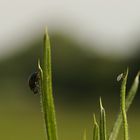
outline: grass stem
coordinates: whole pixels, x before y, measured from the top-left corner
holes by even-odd
[[[46,30],[44,38],[43,56],[43,66],[41,70],[40,64],[38,64],[39,72],[40,70],[41,80],[41,97],[40,97],[42,101],[41,100],[42,105],[41,105],[43,108],[43,112],[45,123],[47,135],[47,139],[50,140],[58,140],[57,130],[56,119],[54,103],[53,99],[52,88],[52,79],[51,62],[51,49],[50,42],[47,30]]]

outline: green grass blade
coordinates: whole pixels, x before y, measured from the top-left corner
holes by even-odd
[[[140,73],[139,71],[135,78],[131,88],[130,89],[128,93],[128,95],[126,99],[126,110],[127,112],[129,108],[132,103],[133,100],[137,92],[139,84],[139,79]]]
[[[140,73],[139,71],[135,78],[133,83],[128,93],[128,95],[126,99],[126,110],[127,112],[129,108],[132,103],[135,96],[137,92],[139,84],[139,77]],[[122,116],[121,112],[119,113],[114,125],[111,133],[109,137],[109,140],[116,140],[122,123]]]
[[[94,120],[93,124],[94,122],[93,127],[93,140],[100,140],[99,134],[100,136],[99,131],[99,126],[96,120],[96,118],[94,114],[93,116],[93,122]]]
[[[100,140],[107,140],[106,131],[106,115],[104,107],[103,109],[101,98],[100,99]]]
[[[51,65],[51,49],[49,37],[47,31],[47,29],[45,35],[44,40],[43,57],[43,68],[42,70],[39,63],[38,68],[39,68],[41,75],[42,79],[41,88],[41,101],[43,109],[43,112],[45,123],[47,135],[48,140],[56,140],[58,139],[57,132],[56,120],[55,111],[54,103],[53,99],[52,90],[52,82]]]
[[[125,74],[124,72],[124,76],[122,81],[121,90],[121,106],[120,104],[121,108],[121,111],[123,120],[124,134],[124,140],[128,140],[128,125],[127,118],[126,109],[125,104],[126,106],[125,100],[126,92],[126,88],[128,73],[128,68]]]
[[[45,104],[45,100],[43,94],[43,83],[42,85],[43,81],[43,73],[42,69],[40,65],[40,60],[38,60],[38,69],[40,76],[39,84],[40,90],[39,92],[40,96],[40,104],[41,110],[43,117],[43,118],[45,129],[46,136],[47,136],[46,125],[45,113],[44,109],[45,110],[44,108]]]

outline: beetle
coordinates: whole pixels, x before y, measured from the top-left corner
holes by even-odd
[[[37,71],[33,73],[29,76],[28,81],[28,83],[30,88],[33,92],[35,94],[39,93],[40,88],[39,84],[40,76],[38,71]]]

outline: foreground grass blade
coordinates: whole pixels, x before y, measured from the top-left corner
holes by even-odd
[[[106,115],[104,107],[103,109],[101,98],[100,99],[100,140],[107,140],[106,131]]]
[[[39,71],[40,71],[41,79],[41,101],[43,109],[42,108],[44,116],[45,124],[47,135],[47,139],[50,140],[58,140],[57,132],[56,121],[55,111],[53,98],[52,91],[52,82],[51,65],[51,51],[49,37],[47,31],[47,29],[45,35],[44,40],[43,57],[43,66],[42,70],[39,63],[38,65]]]
[[[99,133],[99,126],[96,120],[95,114],[93,117],[93,122],[94,120],[93,124],[94,122],[93,126],[94,124],[93,129],[93,140],[100,140]]]
[[[135,78],[133,83],[128,93],[128,95],[126,99],[126,105],[125,108],[126,106],[126,110],[127,112],[129,108],[132,103],[133,100],[137,92],[139,84],[139,77],[140,73],[139,71]],[[122,116],[121,112],[120,112],[114,125],[111,133],[109,137],[109,140],[116,140],[122,123]]]
[[[126,88],[128,73],[128,68],[125,74],[124,72],[124,76],[122,81],[121,90],[121,111],[123,120],[124,134],[124,140],[128,140],[128,125],[127,118],[126,109],[125,105],[126,107],[125,100],[126,92]]]
[[[129,108],[132,103],[133,100],[135,96],[138,89],[139,83],[139,79],[140,73],[139,71],[135,78],[131,88],[126,99],[126,110],[127,112]]]

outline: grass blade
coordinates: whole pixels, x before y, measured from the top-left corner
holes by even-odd
[[[126,88],[128,73],[128,68],[125,74],[124,72],[124,76],[122,81],[121,90],[121,111],[123,120],[124,134],[124,140],[128,140],[128,124],[127,120],[126,107],[125,108],[126,105],[125,100],[126,92]]]
[[[94,114],[93,116],[94,125],[93,130],[93,140],[100,140],[99,133],[99,126],[96,120],[96,118]]]
[[[106,115],[104,107],[103,109],[101,98],[100,99],[100,140],[107,140],[106,131]]]
[[[47,31],[47,29],[45,35],[44,40],[43,57],[43,68],[42,70],[39,63],[38,66],[41,76],[41,101],[43,109],[42,108],[45,122],[45,124],[47,135],[48,140],[56,140],[58,139],[57,132],[56,120],[55,111],[54,103],[53,99],[52,90],[52,82],[51,65],[51,50],[49,37]]]
[[[127,112],[129,108],[132,103],[133,100],[137,92],[139,84],[139,79],[140,73],[139,71],[135,78],[131,88],[130,87],[130,92],[129,90],[128,95],[126,99],[126,110]]]
[[[135,78],[133,83],[128,93],[126,100],[126,104],[125,108],[126,106],[126,110],[127,112],[129,108],[132,103],[135,96],[137,92],[139,84],[139,77],[140,73],[139,71]],[[122,116],[121,112],[119,113],[114,125],[110,135],[109,138],[109,140],[116,140],[122,123]]]

